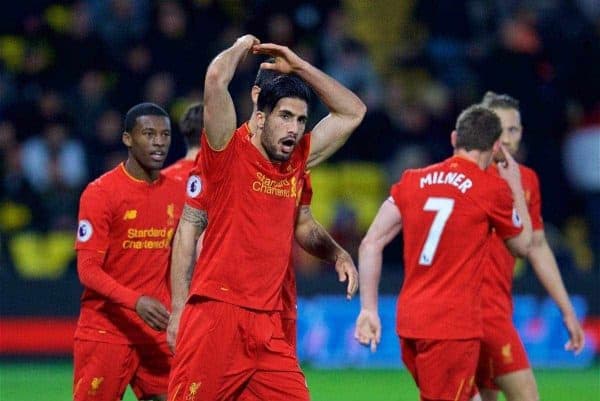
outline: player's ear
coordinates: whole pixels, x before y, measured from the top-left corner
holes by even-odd
[[[258,100],[259,92],[260,94],[261,89],[259,86],[255,85],[254,84],[251,90],[251,99],[254,105],[256,105]]]
[[[501,140],[499,139],[495,141],[492,148],[493,152],[492,153],[496,155],[498,154],[502,154],[502,152],[500,148],[501,144]]]
[[[132,140],[131,135],[129,132],[125,131],[123,131],[122,136],[122,141],[125,146],[129,148],[132,146]]]
[[[265,112],[261,111],[257,111],[256,116],[257,127],[260,133],[262,131],[264,127],[266,116]]]
[[[457,134],[456,130],[453,130],[451,134],[451,144],[454,149],[456,146],[457,138]]]

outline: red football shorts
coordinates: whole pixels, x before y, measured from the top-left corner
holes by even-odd
[[[309,401],[309,396],[305,378],[299,366],[294,348],[289,344],[284,335],[279,312],[254,311],[227,303],[199,297],[194,297],[186,305],[181,318],[177,342],[177,347],[169,382],[168,401],[190,401],[239,399],[258,399],[274,401]]]
[[[477,387],[498,390],[495,382],[495,378],[506,374],[530,368],[526,352],[517,331],[512,322],[509,318],[500,318],[498,319],[484,319],[483,330],[484,336],[481,340],[481,347],[476,377]]]
[[[297,322],[295,318],[282,318],[282,326],[285,337],[289,344],[293,347],[294,351],[296,350],[297,342]]]
[[[455,340],[433,340],[400,338],[401,346],[402,360],[414,379],[423,401],[435,400],[466,401],[470,399],[474,382],[474,378],[479,352],[479,339]]]
[[[128,345],[96,342],[76,339],[74,343],[74,400],[114,401],[122,398],[128,384],[130,384],[138,399],[149,399],[156,395],[166,394],[167,390],[169,373],[172,357],[166,343],[162,344]]]

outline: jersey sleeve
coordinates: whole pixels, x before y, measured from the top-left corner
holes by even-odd
[[[205,197],[206,197],[203,178],[199,168],[193,168],[188,177],[186,187],[185,203],[194,208],[202,210],[206,210],[205,203]]]
[[[303,186],[300,199],[300,205],[303,206],[310,206],[312,201],[313,191],[310,175],[310,172],[306,171],[304,175],[303,180]]]
[[[79,249],[77,255],[77,269],[80,282],[87,288],[92,290],[105,297],[113,302],[135,311],[137,301],[143,294],[119,284],[115,279],[105,272],[103,268],[105,255],[91,250],[83,249]]]
[[[500,238],[505,239],[511,238],[517,236],[523,229],[521,220],[513,204],[514,203],[511,191],[507,184],[499,180],[494,180],[498,183],[495,187],[495,196],[488,198],[492,199],[492,203],[489,204],[488,215],[492,225]]]
[[[108,192],[103,189],[96,181],[87,187],[80,198],[79,218],[75,248],[78,250],[92,250],[104,252],[108,249],[110,236],[110,230],[112,214]]]
[[[402,186],[403,188],[403,182],[404,182],[409,179],[408,178],[409,172],[407,169],[402,175],[401,179],[397,182],[393,184],[390,190],[390,196],[393,200],[396,206],[399,210],[399,205],[401,204],[400,200],[403,193]]]
[[[226,168],[231,163],[231,159],[235,156],[239,147],[240,136],[244,134],[237,130],[236,130],[224,148],[220,150],[211,149],[205,134],[201,136],[201,144],[200,151],[197,157],[200,163],[201,171],[205,173],[205,176],[211,180],[211,182],[218,182],[223,180],[230,169]]]
[[[541,195],[539,181],[537,175],[532,170],[531,181],[531,190],[530,194],[529,207],[528,207],[531,219],[532,225],[532,230],[541,230],[544,228],[543,219],[541,213]]]

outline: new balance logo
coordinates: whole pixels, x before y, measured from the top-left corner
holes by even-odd
[[[137,210],[133,209],[131,210],[127,210],[124,215],[123,218],[123,220],[134,220],[137,216]]]

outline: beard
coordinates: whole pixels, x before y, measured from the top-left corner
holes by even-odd
[[[261,143],[270,161],[275,162],[284,162],[290,159],[291,153],[289,154],[279,152],[278,147],[278,143],[275,141],[273,133],[267,123],[265,123],[261,137]]]

